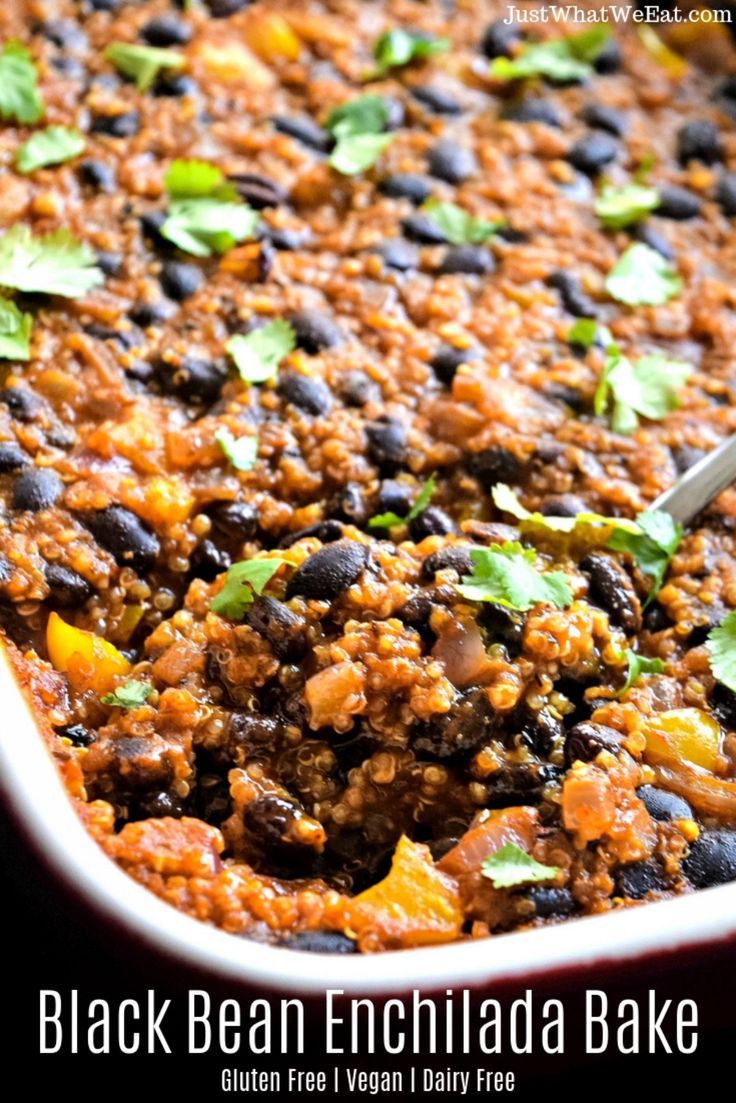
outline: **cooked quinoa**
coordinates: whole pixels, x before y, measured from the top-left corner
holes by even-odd
[[[646,509],[689,466],[736,429],[736,63],[728,35],[710,27],[678,33],[667,53],[632,26],[582,41],[579,26],[504,26],[505,5],[488,0],[314,0],[310,4],[213,0],[180,7],[167,0],[6,0],[0,11],[0,50],[34,69],[45,114],[23,121],[0,94],[0,228],[16,242],[12,271],[0,236],[0,321],[21,351],[16,310],[32,325],[27,360],[2,343],[0,406],[0,616],[7,652],[80,816],[110,858],[172,906],[241,937],[315,950],[371,952],[481,937],[670,897],[736,878],[736,680],[714,656],[736,606],[736,492],[728,489],[683,533],[652,545]],[[88,283],[50,295],[20,276],[32,242],[47,256],[82,249]],[[25,169],[19,147],[49,126],[73,129],[78,144],[54,162]],[[551,38],[553,70],[533,59]],[[154,55],[108,49],[113,43],[154,48]],[[44,237],[61,228],[71,235],[63,249]],[[625,255],[624,289],[609,275]]]

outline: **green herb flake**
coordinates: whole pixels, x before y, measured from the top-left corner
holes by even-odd
[[[447,240],[453,245],[472,244],[482,244],[490,238],[505,224],[503,220],[489,221],[471,215],[462,208],[453,203],[429,198],[422,204],[421,209],[442,232]]]
[[[399,28],[395,28],[384,33],[375,41],[372,52],[378,66],[379,75],[389,69],[403,66],[414,60],[423,60],[448,51],[452,45],[447,37],[436,37],[425,33]]]
[[[272,380],[276,376],[280,362],[296,347],[296,337],[292,326],[287,320],[275,319],[245,335],[236,334],[227,341],[225,348],[232,358],[243,381],[252,384],[258,384]]]
[[[514,58],[498,57],[493,60],[490,67],[490,76],[496,80],[505,81],[542,77],[554,82],[565,82],[583,80],[592,75],[594,62],[610,37],[611,27],[602,23],[578,33],[542,42],[525,43]]]
[[[559,871],[558,867],[546,866],[538,862],[514,843],[508,842],[486,858],[481,866],[481,875],[491,880],[495,889],[509,888],[521,884],[541,882],[555,878]]]
[[[258,446],[258,438],[254,436],[244,436],[236,439],[229,430],[223,427],[215,432],[215,439],[230,462],[237,470],[246,471],[251,470],[257,460]]]
[[[637,515],[636,521],[641,531],[637,534],[618,529],[612,534],[607,543],[608,549],[629,553],[643,576],[653,580],[645,604],[645,608],[651,603],[660,588],[670,562],[681,542],[683,531],[682,526],[673,520],[669,514],[663,511],[648,510]]]
[[[62,126],[51,126],[32,135],[18,147],[15,157],[15,168],[24,175],[30,173],[41,167],[63,163],[79,155],[85,149],[85,139],[78,131]]]
[[[370,519],[368,527],[372,529],[379,528],[389,528],[402,524],[408,524],[418,516],[427,506],[435,493],[437,484],[435,475],[431,475],[423,485],[417,497],[405,517],[401,517],[392,511],[377,515]]]
[[[551,531],[568,534],[581,524],[609,527],[621,530],[631,534],[640,534],[641,530],[637,523],[624,518],[610,517],[594,512],[582,512],[572,517],[544,515],[538,512],[531,512],[524,507],[513,490],[505,484],[496,484],[491,492],[494,503],[498,509],[509,513],[524,524],[535,525]]]
[[[185,60],[184,55],[172,50],[121,42],[114,42],[108,46],[104,52],[105,59],[113,64],[122,75],[134,80],[139,91],[146,91],[156,78],[161,70],[168,69],[178,70],[183,67]]]
[[[706,643],[711,669],[716,679],[732,691],[736,693],[736,610],[727,614],[720,623],[709,632]]]
[[[547,603],[559,608],[566,608],[573,600],[568,580],[563,572],[540,573],[534,566],[536,557],[534,550],[526,549],[518,542],[506,542],[501,545],[493,544],[488,548],[474,548],[469,551],[473,566],[472,574],[464,577],[456,589],[465,598],[472,601],[487,601],[520,611],[526,611],[537,603]]]
[[[35,124],[44,114],[44,105],[37,86],[37,73],[29,52],[22,44],[13,40],[5,43],[0,51],[0,117],[13,120],[23,124]]]
[[[0,237],[0,286],[28,293],[43,293],[78,298],[103,282],[103,275],[96,263],[97,257],[91,247],[75,238],[64,228],[45,235],[34,237],[27,226],[15,226]]]
[[[660,420],[679,406],[678,390],[686,381],[691,373],[691,366],[684,362],[673,360],[659,353],[644,356],[633,362],[624,357],[614,344],[607,349],[606,359],[594,397],[594,409],[597,416],[603,416],[612,402],[611,424],[614,431],[624,434],[632,432],[639,424],[638,414],[651,420]]]
[[[358,134],[348,136],[339,140],[332,152],[329,159],[330,166],[342,175],[350,176],[355,175],[371,167],[393,140],[393,134]]]
[[[615,696],[622,697],[629,689],[634,684],[643,676],[661,673],[665,670],[665,663],[657,658],[648,658],[628,648],[621,657],[627,660],[627,676],[624,684]]]
[[[257,213],[241,201],[235,188],[217,167],[201,161],[178,160],[171,163],[164,178],[164,185],[170,198],[167,217],[160,231],[161,235],[184,251],[196,256],[203,257],[225,252],[237,243],[253,236],[258,220]]]
[[[101,699],[102,704],[123,709],[131,709],[143,706],[154,689],[151,684],[133,680],[128,680],[121,686],[116,687],[114,691],[105,695]]]
[[[391,142],[394,136],[383,132],[388,121],[388,110],[384,98],[376,95],[365,95],[341,105],[330,112],[325,125],[337,142],[329,158],[330,166],[343,175],[354,175],[372,166]]]
[[[661,305],[678,295],[684,283],[676,270],[662,255],[645,244],[637,242],[629,246],[610,271],[605,281],[605,287],[612,298],[627,305]]]
[[[30,357],[30,339],[32,324],[32,316],[27,313],[22,313],[12,301],[0,297],[0,358],[6,359],[27,361]]]
[[[237,563],[228,569],[223,587],[210,603],[210,610],[234,622],[242,620],[248,607],[252,604],[255,595],[260,595],[281,566],[287,564],[287,560],[277,557],[255,558]]]
[[[579,318],[567,331],[565,335],[565,340],[570,344],[582,348],[587,349],[593,346],[596,340],[598,327],[596,321],[591,318]]]
[[[648,214],[660,205],[661,199],[657,189],[637,183],[632,183],[619,187],[605,185],[594,205],[594,212],[606,229],[620,229],[640,221]]]

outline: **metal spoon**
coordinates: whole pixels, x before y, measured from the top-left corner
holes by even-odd
[[[649,508],[666,512],[676,521],[684,525],[690,521],[704,508],[736,479],[736,434],[729,437],[685,472],[672,486],[655,500]]]

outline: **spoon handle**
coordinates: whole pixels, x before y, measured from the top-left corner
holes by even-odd
[[[685,472],[672,486],[655,500],[649,508],[669,513],[675,521],[686,524],[736,479],[736,434],[729,437]]]

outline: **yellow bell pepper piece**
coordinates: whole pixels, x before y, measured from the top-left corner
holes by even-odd
[[[298,60],[301,48],[301,42],[285,19],[277,13],[265,13],[254,18],[246,28],[244,37],[248,45],[261,59],[268,61],[275,57],[282,57],[288,60]]]
[[[715,769],[721,750],[721,730],[719,724],[705,712],[697,708],[682,708],[668,711],[653,715],[644,722],[641,729],[646,739],[646,761],[657,764],[677,764],[684,761],[710,771]]]
[[[67,674],[71,686],[78,692],[92,691],[98,694],[105,694],[113,689],[117,677],[126,675],[132,666],[113,644],[85,630],[79,629],[67,623],[53,611],[47,623],[46,641],[49,659],[56,670]]]

